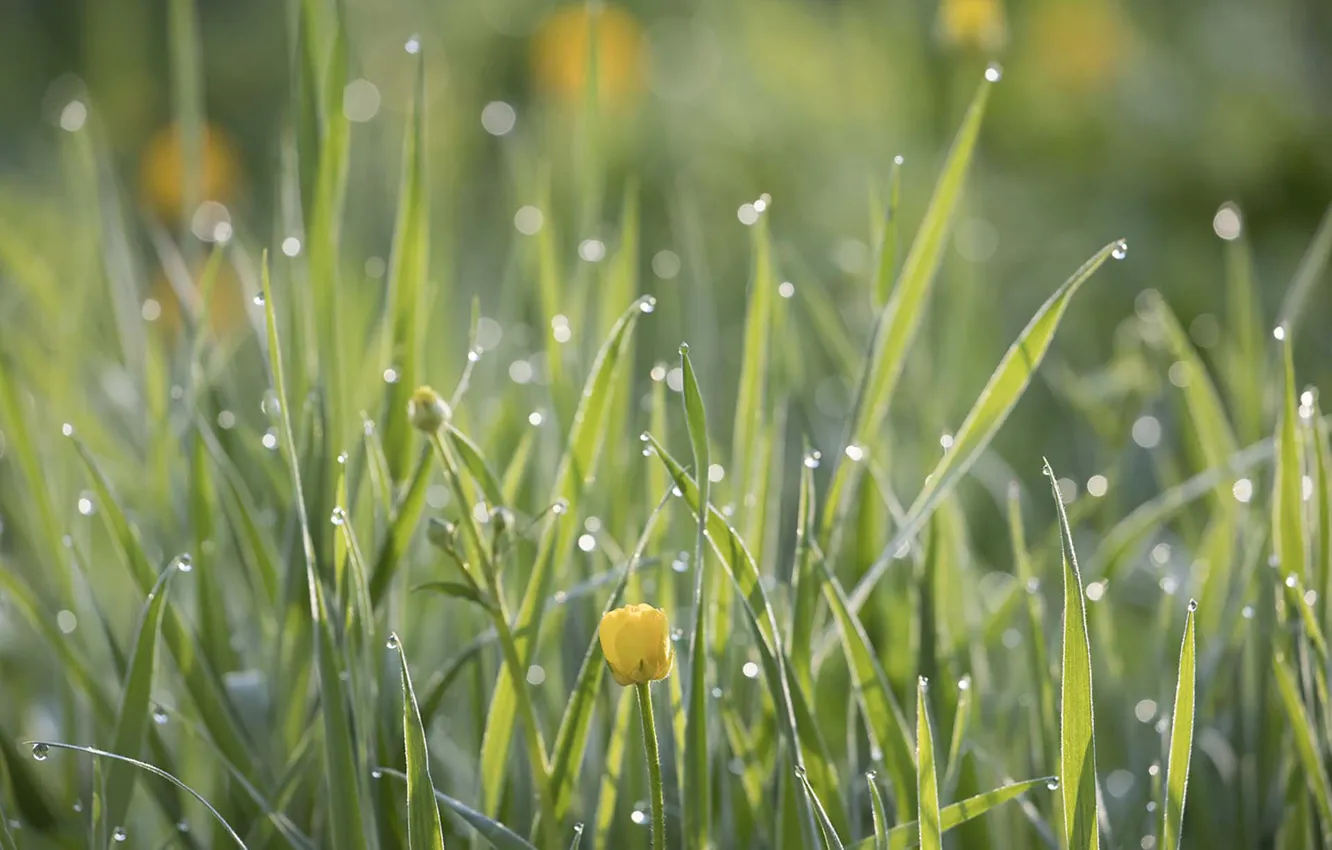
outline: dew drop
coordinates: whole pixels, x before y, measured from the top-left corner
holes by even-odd
[[[81,801],[76,800],[73,805],[73,811],[77,813],[81,813],[84,807]]]
[[[421,49],[421,43],[418,36],[414,34],[405,43],[404,48],[407,53],[415,55],[419,53]]]
[[[584,825],[582,822],[578,822],[573,825],[573,830],[576,835],[581,835],[584,831]]]
[[[399,648],[400,642],[396,633],[390,633],[386,643],[388,649],[395,650]]]
[[[165,725],[169,722],[169,717],[164,708],[159,705],[154,705],[152,709],[152,718],[155,724],[160,726]]]
[[[112,837],[115,842],[122,843],[127,840],[127,831],[122,827],[117,827],[113,830]]]
[[[1284,340],[1286,336],[1286,330],[1284,326],[1277,326],[1273,331],[1273,338],[1279,341]]]
[[[682,342],[679,347],[679,353],[682,355],[687,355],[690,349],[687,342]]]
[[[1296,576],[1292,574],[1286,577],[1285,582],[1285,586],[1289,588],[1293,588],[1297,585],[1297,580]]]
[[[1048,781],[1046,786],[1048,790],[1053,791],[1059,790],[1060,786],[1060,782],[1058,778],[1054,778]]]
[[[638,305],[640,312],[645,313],[650,313],[654,312],[656,305],[656,297],[648,295],[650,296],[645,296],[639,300]]]
[[[958,690],[963,691],[969,690],[971,686],[971,679],[967,676],[963,676],[957,683]]]
[[[183,553],[176,557],[176,565],[178,570],[183,573],[188,573],[192,571],[193,567],[192,558],[189,553]]]
[[[34,743],[31,750],[33,758],[38,761],[44,761],[48,758],[50,749],[48,744],[43,743]]]
[[[640,826],[647,825],[649,818],[646,812],[640,808],[635,808],[631,813],[631,821],[635,824]]]
[[[568,505],[567,501],[563,499],[558,499],[551,507],[551,512],[556,515],[562,515],[566,513],[568,509]]]
[[[714,687],[711,691],[711,696],[715,699],[720,699],[723,695],[723,690],[719,687]]]
[[[872,769],[867,771],[866,771],[864,775],[867,781],[874,782],[877,778],[877,772]]]
[[[806,455],[803,462],[805,467],[812,469],[819,468],[821,461],[821,454],[819,451],[815,450]]]
[[[178,833],[185,834],[190,832],[190,827],[188,823],[183,820],[176,823],[175,827]]]
[[[376,768],[371,771],[371,777],[377,780],[382,778],[383,774],[380,769]]]
[[[1120,239],[1111,250],[1111,257],[1117,260],[1122,260],[1126,258],[1128,251],[1128,246],[1127,241]]]
[[[363,421],[363,432],[364,436],[369,437],[374,435],[376,431],[376,427],[373,420],[367,419]]]
[[[920,690],[925,691],[929,690],[929,679],[923,675],[918,678],[918,683]]]
[[[797,777],[806,777],[806,768],[801,764],[797,764],[794,768],[794,772]]]
[[[1190,599],[1188,605],[1188,612],[1194,612],[1198,609],[1198,604],[1196,599]]]
[[[339,465],[345,465],[347,462],[349,457],[347,452],[343,451],[337,456],[336,460]]]
[[[331,523],[335,526],[341,526],[345,523],[347,518],[345,510],[340,506],[336,506],[332,511],[330,519]]]
[[[265,306],[265,295],[261,292],[253,296],[252,302],[257,306]]]
[[[62,434],[67,437],[70,437],[74,435],[74,428],[72,424],[68,423],[63,423],[61,427]]]
[[[998,63],[990,63],[985,70],[985,79],[992,83],[1000,81],[1003,75],[1003,67]]]
[[[1035,594],[1039,592],[1041,586],[1039,578],[1032,577],[1026,583],[1026,589],[1028,593]]]

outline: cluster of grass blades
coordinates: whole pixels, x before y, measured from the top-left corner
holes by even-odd
[[[1148,297],[1128,326],[1135,340],[1109,368],[1168,369],[1180,393],[1134,386],[1119,398],[1061,390],[1113,434],[1128,401],[1180,423],[1178,445],[1138,440],[1112,436],[1096,461],[1113,482],[1146,457],[1161,492],[1133,507],[1045,471],[1054,498],[1028,501],[990,445],[1034,378],[1080,288],[1127,245],[1111,241],[1054,290],[1017,336],[939,455],[895,429],[888,416],[911,407],[908,359],[926,318],[997,71],[980,83],[900,264],[896,166],[864,299],[878,310],[843,438],[820,452],[798,423],[808,388],[777,344],[843,348],[845,331],[819,288],[782,300],[766,209],[750,228],[752,273],[735,391],[684,345],[677,365],[640,369],[658,299],[640,294],[637,193],[626,189],[617,237],[596,275],[568,273],[548,226],[529,259],[541,298],[489,317],[473,306],[467,340],[436,330],[460,309],[431,252],[424,53],[415,39],[403,61],[414,63],[387,291],[370,293],[347,282],[339,232],[351,146],[340,104],[351,48],[340,10],[304,0],[295,4],[295,90],[285,186],[306,225],[303,255],[270,258],[257,233],[218,239],[192,279],[182,339],[156,332],[134,314],[136,267],[200,252],[199,243],[156,233],[153,257],[136,257],[94,130],[72,136],[71,168],[94,168],[96,260],[42,256],[0,236],[0,271],[34,327],[57,327],[78,341],[50,352],[42,335],[0,328],[0,673],[0,847],[597,848],[999,848],[1332,847],[1332,702],[1327,684],[1332,555],[1332,446],[1316,392],[1296,384],[1293,351],[1303,304],[1328,265],[1332,215],[1324,221],[1290,288],[1275,335],[1264,332],[1243,235],[1226,243],[1228,330],[1223,356],[1203,357],[1163,299]],[[652,693],[665,783],[665,836],[649,837],[644,757],[630,691],[612,686],[596,636],[597,615],[625,601],[651,601],[676,624],[677,670]],[[525,320],[595,329],[595,349],[544,340],[547,385],[516,389],[491,367],[482,325]],[[177,118],[195,140],[202,114],[190,2],[172,2]],[[210,332],[207,295],[224,265],[247,287],[251,327],[239,344]],[[963,509],[1008,512],[1011,543],[987,563]],[[80,313],[44,293],[63,261],[90,305]],[[448,374],[457,388],[427,412],[415,386]],[[1031,480],[1041,457],[1036,444],[1011,461]],[[1028,542],[1026,510],[1053,520]]]

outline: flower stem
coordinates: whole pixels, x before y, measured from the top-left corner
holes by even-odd
[[[652,813],[652,828],[651,837],[653,850],[664,850],[666,843],[663,786],[660,758],[649,683],[636,684],[645,749],[649,772]]]

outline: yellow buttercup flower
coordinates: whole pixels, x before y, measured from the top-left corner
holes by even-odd
[[[987,52],[993,52],[1002,48],[1007,40],[1007,31],[1004,10],[1001,0],[943,0],[940,7],[938,24],[940,36],[944,42],[952,46],[973,48]]]
[[[161,221],[177,221],[182,214],[185,190],[184,170],[185,158],[181,134],[177,125],[170,125],[157,132],[147,144],[142,154],[140,170],[140,193],[144,202]],[[226,204],[236,195],[241,177],[240,159],[228,136],[219,128],[209,125],[203,128],[200,151],[199,201],[211,200]]]
[[[589,2],[560,5],[542,23],[532,43],[532,69],[538,87],[567,102],[576,104],[582,102],[587,84],[589,42],[595,25],[596,65],[598,95],[603,103],[615,104],[637,93],[642,88],[644,54],[642,28],[629,12],[615,6],[603,5],[595,10]]]
[[[622,686],[637,685],[663,679],[669,675],[673,666],[674,654],[667,617],[663,611],[647,604],[633,604],[609,611],[602,617],[599,627],[600,644],[615,681]]]

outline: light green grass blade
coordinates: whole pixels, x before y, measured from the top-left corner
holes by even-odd
[[[865,774],[870,793],[872,821],[874,833],[871,850],[889,850],[889,822],[883,799],[874,770]]]
[[[814,813],[823,847],[827,850],[844,850],[844,846],[828,814],[810,783],[804,769],[797,768],[797,776],[807,801]]]
[[[856,696],[860,703],[866,726],[872,744],[884,753],[884,761],[895,799],[897,812],[909,812],[916,807],[916,768],[912,753],[913,744],[906,718],[897,701],[878,661],[872,644],[860,620],[852,613],[840,584],[824,562],[820,562],[823,574],[823,591],[837,624]]]
[[[896,284],[878,320],[856,403],[849,443],[862,446],[875,441],[903,368],[908,350],[925,313],[925,307],[941,263],[952,220],[961,197],[992,85],[987,79],[977,89],[945,161],[920,227],[905,259]],[[821,543],[827,548],[833,524],[855,467],[839,460],[828,492],[821,531]]]
[[[383,447],[393,482],[404,480],[410,465],[415,436],[408,418],[408,399],[423,377],[423,328],[427,317],[426,290],[430,255],[429,236],[429,200],[425,172],[425,74],[423,52],[417,52],[414,88],[403,139],[402,168],[390,266],[388,307],[385,319],[391,325],[384,365],[398,371],[398,381],[390,385],[386,401]]]
[[[618,694],[611,733],[606,745],[606,762],[601,781],[597,804],[594,840],[593,847],[608,847],[624,768],[626,750],[635,700],[633,692],[626,687]]]
[[[710,847],[711,819],[711,790],[709,760],[707,693],[708,638],[707,612],[711,604],[707,574],[706,511],[699,510],[694,555],[693,621],[689,639],[689,686],[686,690],[686,710],[684,752],[685,765],[683,780],[684,838],[688,846],[702,848]],[[687,345],[681,345],[680,352],[683,374],[683,403],[687,428],[693,453],[700,504],[709,505],[709,447],[704,404]],[[746,365],[751,354],[747,327]],[[754,300],[759,297],[756,290],[751,296],[751,319]],[[744,400],[745,380],[742,372],[741,397]],[[766,338],[760,346],[766,353]],[[737,418],[737,435],[740,429],[740,422]]]
[[[323,722],[324,766],[330,797],[327,808],[331,846],[336,850],[349,850],[365,846],[367,836],[362,803],[368,798],[363,795],[347,702],[342,686],[338,649],[323,590],[318,578],[316,559],[302,483],[299,459],[292,427],[267,256],[265,251],[261,270],[267,334],[270,377],[279,405],[280,440],[292,479],[293,493],[303,554],[310,615],[314,631],[315,665],[319,675],[320,713]]]
[[[1063,557],[1064,613],[1061,690],[1060,787],[1064,812],[1064,835],[1068,850],[1096,850],[1099,846],[1099,815],[1096,786],[1092,669],[1083,588],[1066,513],[1053,471],[1047,461],[1043,470],[1049,479],[1060,522]]]
[[[1243,226],[1235,239],[1226,241],[1223,254],[1226,280],[1226,344],[1223,350],[1227,391],[1238,437],[1245,442],[1253,442],[1261,437],[1263,426],[1263,377],[1265,358],[1262,348],[1265,331],[1254,280],[1252,253]],[[1241,215],[1239,209],[1230,205],[1236,216]]]
[[[1291,738],[1301,768],[1306,780],[1309,794],[1313,797],[1323,829],[1322,840],[1324,846],[1332,845],[1332,788],[1320,752],[1315,726],[1300,698],[1294,675],[1286,658],[1278,654],[1273,657],[1272,665],[1280,699],[1291,731]]]
[[[1038,689],[1038,714],[1043,737],[1034,743],[1033,749],[1037,763],[1047,764],[1046,757],[1059,735],[1053,684],[1049,671],[1049,654],[1044,625],[1045,613],[1045,601],[1039,592],[1040,584],[1032,565],[1026,542],[1018,488],[1015,483],[1009,490],[1008,507],[1009,528],[1015,568],[1020,590],[1025,598],[1029,637],[1028,644],[1031,679]]]
[[[152,717],[151,692],[161,623],[167,600],[168,582],[177,570],[188,562],[177,558],[163,570],[142,611],[118,710],[111,750],[130,758],[138,758]],[[137,773],[128,763],[117,761],[107,766],[107,793],[104,822],[114,828],[125,825]]]
[[[390,527],[381,544],[370,578],[369,590],[371,601],[376,607],[381,604],[399,568],[426,504],[426,497],[434,468],[432,452],[427,448],[421,452],[407,489],[397,503],[390,520]]]
[[[917,772],[918,830],[921,850],[942,850],[942,837],[933,736],[929,714],[927,697],[928,681],[921,676],[917,690]]]
[[[945,773],[942,783],[942,797],[948,798],[953,796],[961,773],[964,754],[962,750],[970,724],[972,712],[972,678],[965,674],[957,683],[957,692],[956,705]]]
[[[444,850],[444,839],[430,771],[428,750],[425,732],[402,645],[396,634],[390,634],[389,646],[397,652],[400,664],[403,705],[403,728],[406,747],[406,770],[408,825],[408,850]]]
[[[816,495],[812,467],[802,463],[797,511],[796,546],[791,584],[792,606],[789,653],[791,670],[799,687],[808,695],[813,694],[812,654],[814,629],[821,584],[821,578],[815,571],[816,548],[813,536],[816,532]],[[806,446],[806,457],[810,452]]]
[[[471,476],[480,487],[487,501],[494,507],[505,504],[500,482],[490,468],[480,447],[461,431],[450,425],[445,428],[449,441]]]
[[[215,808],[199,793],[171,774],[151,764],[111,752],[91,747],[81,746],[51,741],[32,741],[27,743],[35,748],[60,749],[79,752],[131,766],[167,780],[199,801],[212,815],[228,837],[235,841],[237,846],[245,850],[246,846],[240,837]]]
[[[435,799],[458,818],[470,826],[496,850],[537,850],[534,846],[499,822],[488,817],[463,803],[436,789],[434,793]],[[385,777],[389,777],[406,782],[408,778],[404,773],[390,768],[376,768],[377,773]]]
[[[1162,844],[1163,850],[1176,850],[1180,847],[1186,794],[1188,785],[1194,726],[1196,662],[1195,639],[1195,620],[1196,602],[1190,601],[1185,623],[1173,713],[1168,764],[1166,778],[1166,794]]]
[[[744,325],[743,348],[733,430],[731,461],[737,496],[743,499],[748,493],[747,486],[760,458],[757,454],[758,435],[765,418],[765,382],[769,371],[770,341],[773,310],[772,302],[776,288],[766,214],[762,214],[750,228],[752,276]],[[695,467],[700,473],[706,471],[707,466]]]
[[[1323,278],[1332,255],[1332,204],[1326,211],[1311,242],[1298,267],[1295,275],[1284,296],[1278,316],[1278,326],[1287,328],[1287,338],[1292,339],[1299,321],[1307,311],[1305,307],[1314,286]]]
[[[936,507],[981,455],[1025,391],[1048,349],[1069,303],[1085,281],[1123,246],[1117,241],[1101,249],[1058,288],[1038,310],[1005,355],[980,394],[954,438],[954,442],[934,468],[908,512],[906,520],[886,550],[888,557],[879,559],[859,582],[850,597],[853,611],[859,611],[875,584],[891,564],[891,554],[919,530]]]
[[[1282,576],[1303,583],[1307,574],[1302,497],[1303,481],[1303,453],[1298,430],[1299,424],[1294,373],[1290,340],[1286,339],[1282,346],[1284,368],[1283,394],[1275,443],[1277,461],[1273,489],[1271,522],[1273,533],[1273,547]]]
[[[896,269],[900,227],[899,216],[902,157],[897,156],[889,172],[888,200],[878,232],[876,246],[876,260],[871,291],[874,305],[881,309],[890,300]]]
[[[1039,786],[1051,786],[1057,777],[1045,777],[1005,785],[941,808],[939,822],[941,831],[946,832],[959,825],[970,821],[1007,802],[1018,798]],[[918,822],[911,821],[894,827],[889,833],[889,846],[891,850],[902,850],[919,844]],[[871,850],[873,839],[865,839],[854,850]]]
[[[543,529],[531,573],[513,626],[520,658],[525,660],[539,630],[547,594],[578,527],[573,517],[585,481],[593,477],[606,427],[614,375],[639,317],[655,310],[655,299],[646,297],[638,299],[622,314],[597,356],[587,379],[556,478],[551,504],[563,502],[564,510],[553,516]],[[508,676],[501,670],[496,679],[483,737],[480,775],[484,810],[492,815],[497,812],[517,707],[516,694]]]

